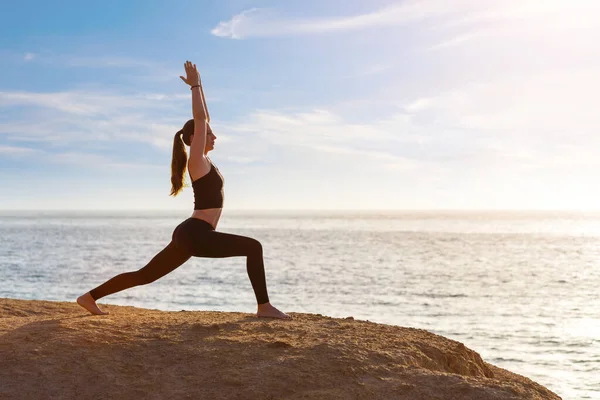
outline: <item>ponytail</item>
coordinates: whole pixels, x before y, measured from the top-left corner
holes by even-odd
[[[173,149],[171,167],[171,182],[172,186],[170,195],[177,196],[184,186],[184,176],[187,166],[187,155],[182,137],[183,133],[182,129],[175,134],[173,145]]]

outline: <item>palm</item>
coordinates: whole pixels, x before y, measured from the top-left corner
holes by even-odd
[[[186,61],[184,65],[186,73],[186,77],[180,76],[181,79],[187,84],[191,86],[199,85],[200,80],[199,73],[198,73],[196,65],[191,63],[190,61]]]

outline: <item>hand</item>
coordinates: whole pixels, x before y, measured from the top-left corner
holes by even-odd
[[[184,65],[186,72],[186,79],[182,76],[179,77],[184,81],[184,82],[190,86],[195,86],[200,84],[200,78],[196,65],[191,63],[190,61],[186,61]]]

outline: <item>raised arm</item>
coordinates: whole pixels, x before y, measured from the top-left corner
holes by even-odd
[[[199,82],[200,85],[200,89],[202,97],[203,105],[206,115],[206,120],[209,124],[210,122],[210,115],[207,106],[202,84],[201,80],[201,78]]]
[[[191,63],[192,62],[186,60],[185,67],[187,77],[179,76],[185,83],[189,85],[192,92],[192,108],[194,123],[194,138],[190,150],[190,161],[194,163],[196,158],[204,158],[204,151],[206,143],[207,123],[207,113],[205,107],[205,103],[201,86],[199,74],[196,65]]]

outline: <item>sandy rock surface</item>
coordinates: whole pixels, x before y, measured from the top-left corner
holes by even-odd
[[[561,399],[555,394],[526,378],[484,362],[478,354],[458,342],[422,330],[309,314],[289,313],[295,318],[290,321],[260,319],[244,313],[189,311],[169,312],[122,306],[100,305],[111,314],[104,316],[93,316],[74,303],[0,299],[0,399],[288,399],[320,399],[325,400],[370,399]]]

